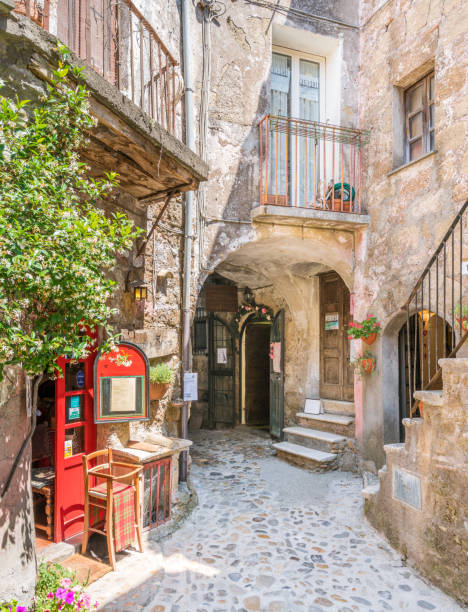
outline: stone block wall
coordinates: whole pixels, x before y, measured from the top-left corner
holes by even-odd
[[[370,130],[370,142],[364,149],[363,189],[370,216],[370,226],[356,241],[355,316],[360,320],[370,313],[378,317],[384,330],[382,340],[373,347],[377,357],[377,371],[364,385],[364,404],[356,422],[360,424],[358,435],[364,455],[379,467],[382,463],[382,442],[398,442],[399,421],[397,396],[398,374],[396,339],[403,321],[399,312],[468,194],[468,158],[466,154],[466,129],[468,94],[468,82],[465,77],[468,64],[466,3],[458,0],[446,2],[430,0],[361,0],[360,65],[360,127]],[[435,152],[405,166],[402,156],[404,129],[401,101],[404,90],[434,69],[435,77]]]
[[[406,440],[404,444],[393,444],[385,446],[387,465],[379,471],[380,487],[365,489],[365,513],[374,526],[385,533],[392,545],[433,582],[464,604],[468,605],[468,592],[466,588],[466,578],[468,570],[468,358],[440,360],[443,371],[443,392],[416,392],[415,397],[423,402],[424,419],[405,419]],[[403,483],[403,490],[397,483],[401,478]]]

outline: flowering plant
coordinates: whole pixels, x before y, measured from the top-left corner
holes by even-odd
[[[260,321],[272,321],[274,317],[274,313],[272,309],[264,304],[259,304],[251,303],[253,304],[243,303],[239,308],[235,316],[234,321],[238,324],[243,316],[248,315],[254,315],[255,320]]]
[[[350,362],[350,364],[354,369],[359,371],[360,377],[364,374],[372,374],[375,368],[376,363],[376,359],[374,355],[367,349],[361,356],[357,357],[354,361]]]
[[[456,318],[457,323],[460,328],[461,332],[465,332],[468,331],[468,307],[463,304],[461,308],[459,304],[457,304],[454,309],[454,314]]]
[[[98,603],[92,604],[90,597],[84,591],[86,585],[79,581],[74,573],[56,564],[48,564],[43,563],[39,568],[34,604],[32,609],[36,612],[68,612],[72,611],[89,612],[98,607]],[[25,608],[18,608],[11,611],[13,612],[27,612]]]
[[[381,329],[380,323],[378,323],[376,317],[369,315],[362,322],[356,321],[351,321],[349,324],[349,328],[347,329],[348,339],[352,339],[367,338],[372,334],[376,334],[380,333]]]

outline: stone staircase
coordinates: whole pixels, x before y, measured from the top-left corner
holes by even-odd
[[[315,414],[303,412],[296,413],[297,425],[284,428],[285,441],[273,444],[279,458],[312,471],[326,471],[340,469],[354,471],[356,467],[356,459],[354,439],[354,402],[349,402],[321,399],[322,414]]]

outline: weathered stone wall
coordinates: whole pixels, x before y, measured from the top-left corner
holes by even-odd
[[[468,182],[468,159],[466,155],[466,129],[468,90],[466,75],[468,53],[464,42],[467,34],[466,5],[463,1],[442,2],[426,0],[393,1],[387,2],[361,2],[361,24],[360,127],[371,130],[370,142],[364,149],[364,164],[363,189],[371,220],[368,230],[362,232],[356,243],[357,261],[355,283],[356,318],[360,319],[370,313],[378,317],[385,331],[383,336],[372,349],[377,355],[377,371],[363,387],[364,402],[357,419],[359,426],[358,435],[364,455],[378,466],[383,463],[382,442],[397,442],[398,420],[396,337],[403,322],[398,310],[406,301],[413,286],[425,267],[466,197]],[[398,105],[404,90],[432,69],[435,71],[435,153],[402,168],[401,110]]]
[[[468,531],[467,526],[468,506],[468,359],[441,359],[443,374],[443,392],[416,392],[416,397],[423,401],[424,419],[405,419],[406,443],[385,446],[387,465],[379,472],[380,488],[377,492],[371,488],[366,491],[365,512],[374,526],[384,532],[393,546],[398,549],[432,581],[464,604],[468,605],[468,592],[466,586],[466,578],[468,570]],[[421,509],[395,498],[395,471],[411,475],[420,481]]]

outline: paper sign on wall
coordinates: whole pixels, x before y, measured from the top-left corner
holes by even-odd
[[[330,314],[326,314],[325,317],[325,329],[326,331],[333,330],[338,330],[339,328],[339,313],[332,313]]]
[[[80,396],[71,396],[69,401],[68,414],[68,419],[71,420],[75,420],[80,418],[81,416],[80,405]]]
[[[270,355],[272,360],[272,366],[273,372],[277,373],[281,373],[281,342],[272,342],[271,345],[271,351]]]
[[[217,348],[217,364],[227,364],[227,348]]]
[[[72,444],[72,440],[65,440],[64,447],[64,458],[67,458],[72,456],[73,451]]]
[[[463,262],[462,260],[462,274],[464,275],[468,275],[468,260],[464,260]]]
[[[184,372],[184,401],[194,401],[198,400],[198,374],[191,372]]]

